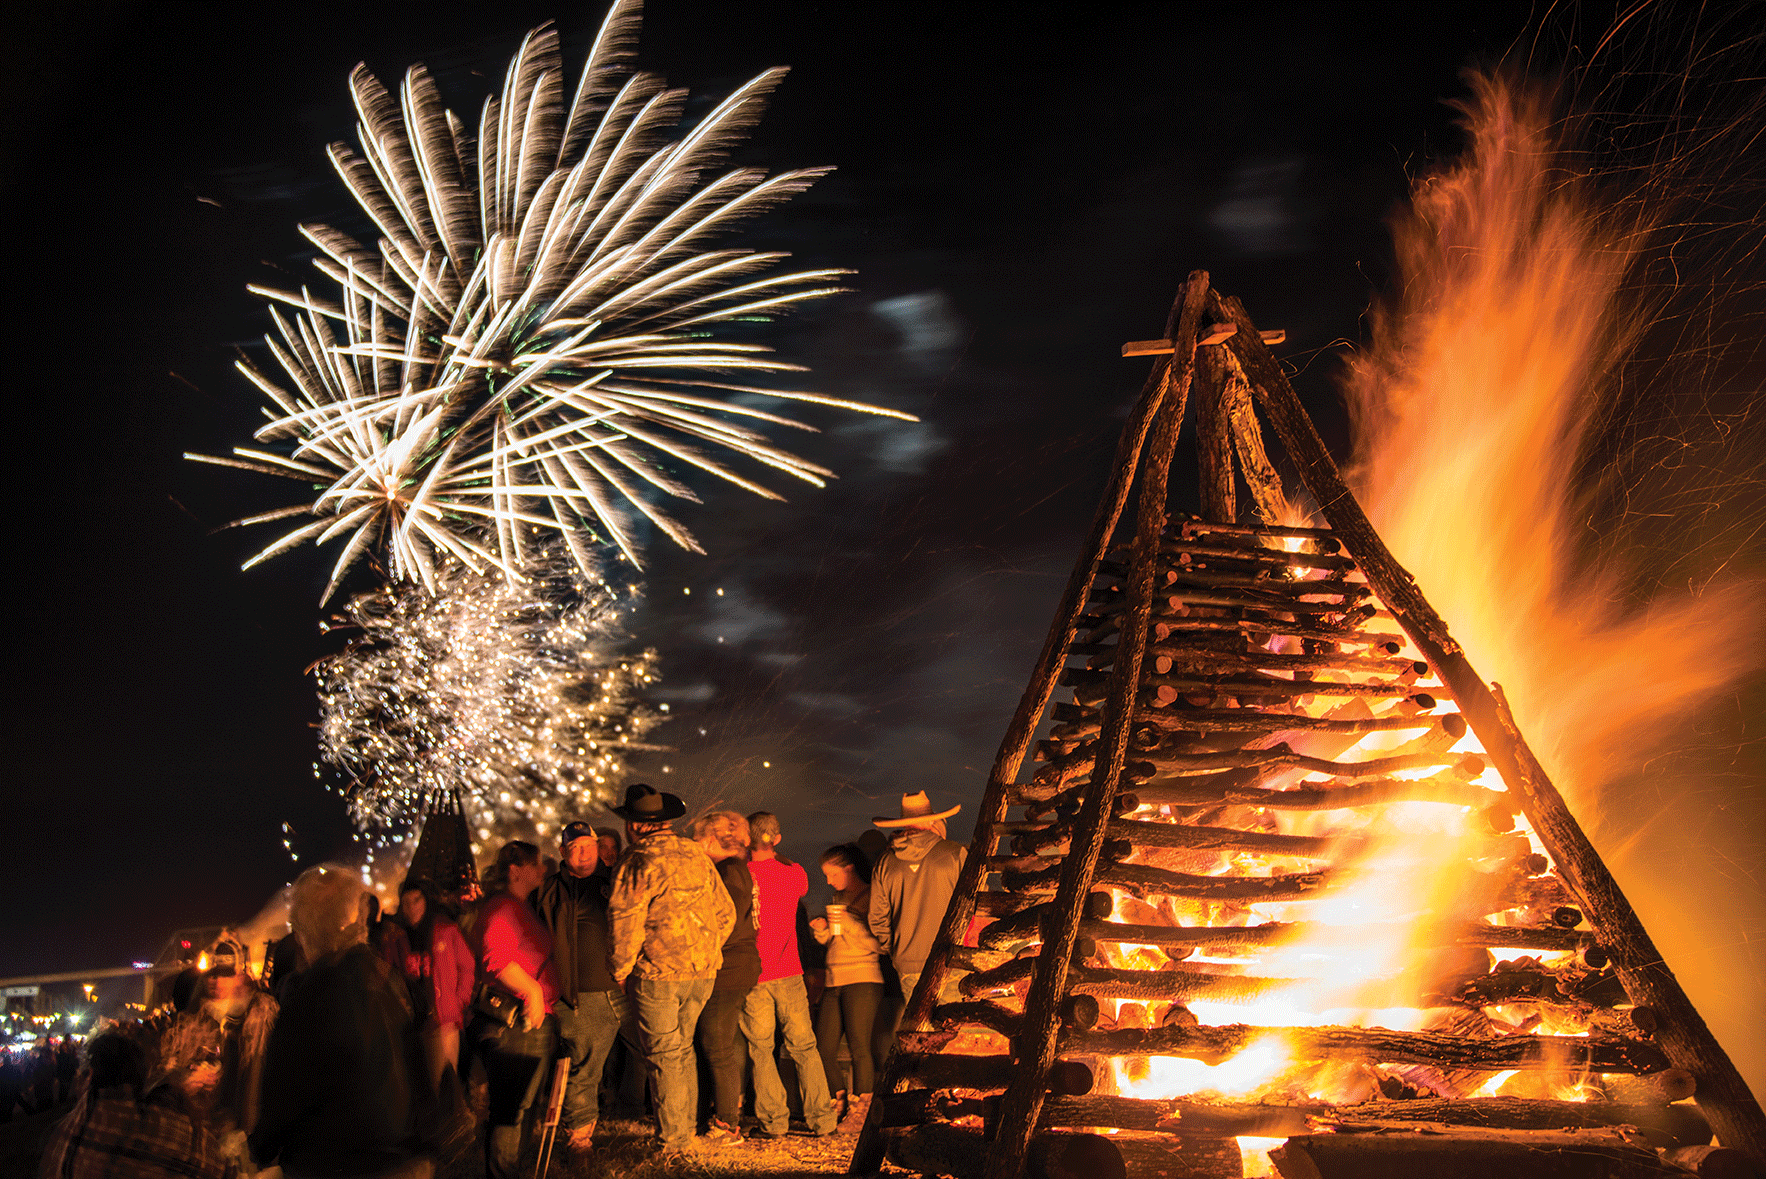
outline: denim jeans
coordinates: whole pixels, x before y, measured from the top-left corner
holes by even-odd
[[[731,1128],[739,1128],[743,1098],[743,1063],[742,1046],[738,1039],[738,1027],[749,989],[726,989],[714,992],[703,1010],[698,1027],[699,1045],[712,1075],[715,1100],[714,1115]]]
[[[809,1014],[807,995],[801,974],[760,983],[748,994],[740,1022],[741,1033],[748,1042],[754,1078],[756,1116],[767,1132],[782,1135],[789,1129],[788,1102],[774,1057],[776,1029],[783,1024],[786,1050],[796,1066],[806,1122],[817,1136],[833,1133],[837,1120],[830,1104],[830,1096]]]
[[[633,979],[633,998],[637,1011],[638,1028],[645,1055],[652,1096],[657,1112],[659,1135],[665,1150],[688,1149],[695,1135],[698,1100],[698,1078],[693,1043],[698,1018],[713,990],[714,978],[699,979]]]
[[[491,1030],[477,1045],[488,1081],[489,1114],[486,1141],[486,1173],[489,1179],[516,1179],[526,1116],[542,1091],[550,1075],[556,1022],[550,1015],[539,1028],[529,1031],[516,1027]]]
[[[554,1016],[559,1026],[559,1054],[571,1058],[571,1071],[564,1102],[562,1124],[565,1129],[593,1127],[597,1122],[599,1113],[599,1088],[606,1061],[628,1012],[628,1004],[624,992],[617,990],[578,993],[574,1010],[561,1000],[554,1006]]]

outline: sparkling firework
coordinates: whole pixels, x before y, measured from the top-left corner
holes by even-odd
[[[334,143],[330,159],[381,236],[375,251],[329,226],[302,226],[336,295],[250,288],[292,310],[271,309],[281,339],[265,337],[288,382],[281,384],[247,362],[238,366],[271,402],[256,446],[194,459],[290,477],[318,486],[317,498],[236,523],[318,517],[275,540],[245,567],[303,543],[346,538],[325,597],[359,558],[382,553],[393,580],[416,580],[435,590],[444,561],[518,577],[533,557],[533,528],[558,535],[584,575],[594,577],[593,542],[610,541],[636,566],[633,510],[686,548],[702,552],[695,538],[651,499],[698,497],[661,464],[700,469],[766,498],[781,498],[707,451],[718,448],[820,486],[833,472],[770,445],[755,424],[814,428],[757,407],[757,394],[916,420],[903,413],[823,396],[730,383],[741,376],[799,369],[755,344],[719,336],[723,324],[766,319],[798,302],[837,292],[840,269],[765,274],[787,255],[706,245],[748,217],[809,187],[825,167],[774,175],[742,168],[702,180],[754,122],[785,71],[769,69],[740,88],[672,143],[687,94],[626,66],[637,35],[639,3],[615,0],[568,104],[556,30],[544,26],[529,35],[509,66],[501,95],[486,100],[475,136],[448,110],[423,66],[410,69],[396,99],[361,65],[351,75],[361,153]]]
[[[621,601],[614,587],[585,579],[570,558],[542,551],[531,554],[528,580],[475,573],[452,561],[435,569],[437,592],[406,581],[354,597],[346,608],[347,624],[361,631],[345,650],[318,665],[321,755],[353,780],[346,792],[355,823],[373,845],[399,839],[438,796],[457,791],[478,841],[544,837],[609,801],[631,751],[657,748],[641,740],[664,717],[641,701],[643,690],[656,679],[654,651],[622,655]]]

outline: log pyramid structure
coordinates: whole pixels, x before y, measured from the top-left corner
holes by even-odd
[[[1113,1175],[1240,1176],[1249,1159],[1237,1139],[1266,1139],[1263,1160],[1283,1176],[1486,1175],[1709,1175],[1766,1172],[1766,1119],[1522,737],[1498,688],[1486,684],[1369,524],[1260,333],[1237,300],[1218,295],[1200,270],[1189,275],[1160,340],[1124,347],[1125,355],[1161,353],[1119,442],[1112,478],[990,776],[959,885],[880,1079],[848,1173],[874,1174],[884,1162],[961,1179]],[[1295,985],[1294,959],[1272,978],[1259,955],[1309,934],[1308,912],[1354,876],[1368,818],[1417,802],[1457,807],[1474,849],[1456,843],[1452,907],[1411,932],[1420,951],[1403,1003],[1428,1017],[1418,1031],[1369,1026],[1260,1027],[1199,1021],[1191,1004],[1251,1004]],[[1255,1099],[1121,1085],[1163,1058],[1217,1065],[1270,1042],[1314,1079],[1334,1069],[1353,1099],[1317,1098],[1301,1083]],[[1169,512],[1168,477],[1187,403],[1195,401],[1202,515]],[[1261,439],[1267,422],[1329,528],[1281,527],[1282,486]],[[1296,835],[1295,816],[1349,816],[1340,830]],[[1251,497],[1244,524],[1236,502],[1241,478]]]

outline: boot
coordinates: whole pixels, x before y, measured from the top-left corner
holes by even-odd
[[[855,1135],[860,1132],[865,1122],[873,1094],[862,1094],[848,1098],[847,1110],[837,1126],[837,1133]]]
[[[570,1130],[566,1142],[569,1153],[574,1157],[580,1157],[588,1155],[592,1148],[592,1140],[596,1123],[590,1123],[583,1126],[576,1127]]]

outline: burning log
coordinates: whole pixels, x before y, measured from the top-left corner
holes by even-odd
[[[1420,661],[1386,656],[1359,656],[1351,654],[1322,654],[1282,653],[1263,651],[1236,652],[1201,650],[1191,646],[1166,641],[1153,644],[1150,650],[1156,656],[1166,657],[1183,663],[1188,671],[1228,671],[1241,669],[1291,672],[1323,670],[1373,674],[1380,673],[1427,675],[1427,664]]]
[[[1568,1101],[1495,1097],[1465,1100],[1424,1099],[1401,1101],[1380,1101],[1322,1111],[1306,1111],[1312,1124],[1361,1131],[1417,1122],[1512,1130],[1546,1130],[1628,1125],[1638,1128],[1650,1144],[1659,1148],[1709,1142],[1712,1132],[1706,1116],[1695,1105],[1624,1104],[1606,1101]],[[1287,1133],[1302,1133],[1304,1128],[1295,1128]]]
[[[1193,566],[1160,562],[1160,569],[1166,579],[1156,592],[1169,597],[1181,597],[1192,588],[1210,591],[1232,589],[1252,590],[1259,592],[1258,602],[1272,602],[1293,598],[1331,596],[1357,601],[1368,597],[1371,592],[1365,582],[1336,579],[1312,579],[1272,576],[1263,571],[1249,576],[1239,573],[1217,573],[1200,570]]]
[[[1069,983],[1074,991],[1109,999],[1186,1002],[1192,1000],[1246,1001],[1292,986],[1296,980],[1215,973],[1192,969],[1145,971],[1076,966],[1069,973]]]
[[[1433,1179],[1486,1179],[1494,1172],[1549,1176],[1555,1179],[1653,1179],[1686,1173],[1662,1161],[1653,1150],[1631,1144],[1617,1132],[1599,1129],[1570,1132],[1472,1130],[1463,1128],[1447,1133],[1421,1131],[1355,1134],[1316,1134],[1290,1137],[1286,1144],[1271,1151],[1269,1156],[1284,1179],[1408,1179],[1425,1172]]]
[[[902,1080],[931,1089],[955,1088],[981,1090],[1001,1090],[1008,1085],[1019,1069],[1013,1058],[1005,1055],[953,1054],[912,1055],[903,1061]],[[1095,1084],[1091,1069],[1082,1062],[1060,1060],[1052,1062],[1044,1081],[1047,1091],[1070,1096],[1085,1095]]]
[[[1136,714],[1137,726],[1159,733],[1271,732],[1296,731],[1353,734],[1382,731],[1440,728],[1456,740],[1465,733],[1457,714],[1389,716],[1343,719],[1313,717],[1299,714],[1238,708],[1189,708],[1169,707]],[[1086,732],[1075,731],[1072,736],[1079,737],[1096,733],[1093,724]]]
[[[1238,876],[1199,876],[1144,865],[1115,863],[1099,869],[1094,876],[1094,883],[1117,887],[1138,896],[1149,894],[1207,900],[1237,900],[1252,901],[1298,898],[1326,887],[1327,875],[1320,872],[1262,877]],[[1065,861],[1039,871],[1002,873],[1002,881],[1008,891],[1018,893],[1048,893],[1057,885]]]
[[[1671,1068],[1636,1076],[1615,1073],[1599,1078],[1600,1086],[1611,1100],[1635,1104],[1670,1103],[1684,1100],[1694,1095],[1696,1087],[1695,1075],[1684,1069]]]
[[[1239,634],[1260,645],[1275,635],[1346,645],[1368,647],[1395,656],[1404,649],[1404,636],[1393,632],[1363,630],[1357,627],[1332,625],[1315,622],[1276,622],[1265,619],[1246,619],[1182,615],[1164,617],[1156,624],[1155,633],[1162,640],[1172,634],[1191,632],[1202,634]],[[1114,621],[1103,634],[1114,629]]]
[[[1264,1037],[1280,1037],[1300,1059],[1352,1059],[1380,1063],[1488,1071],[1515,1069],[1583,1069],[1606,1073],[1651,1073],[1667,1068],[1667,1061],[1658,1048],[1639,1042],[1563,1036],[1511,1035],[1485,1039],[1472,1039],[1421,1032],[1399,1032],[1376,1028],[1311,1027],[1269,1028],[1235,1025],[1219,1027],[1140,1029],[1063,1033],[1060,1037],[1061,1050],[1106,1055],[1175,1055],[1218,1065]]]
[[[1140,804],[1209,807],[1231,804],[1294,810],[1329,810],[1381,805],[1401,801],[1439,802],[1451,805],[1482,808],[1507,805],[1505,795],[1460,779],[1439,775],[1431,778],[1362,780],[1349,785],[1314,783],[1291,790],[1262,789],[1248,783],[1247,777],[1236,774],[1139,783],[1133,788]],[[1527,903],[1518,899],[1510,908]]]
[[[1153,894],[1194,899],[1260,901],[1299,898],[1323,890],[1331,880],[1327,873],[1320,872],[1262,877],[1228,876],[1199,876],[1136,864],[1115,864],[1099,870],[1094,877],[1095,883],[1117,887],[1138,896]]]
[[[1106,836],[1113,840],[1127,840],[1136,846],[1196,850],[1217,849],[1251,851],[1266,854],[1321,859],[1347,851],[1352,852],[1361,841],[1353,837],[1343,838],[1287,835],[1222,827],[1194,826],[1168,822],[1115,819],[1107,825]],[[1013,844],[1021,859],[1062,847],[1070,837],[1070,824],[1057,823],[1033,834],[1018,837]]]
[[[1185,558],[1212,561],[1238,562],[1275,568],[1323,569],[1336,572],[1353,572],[1357,568],[1352,558],[1328,554],[1278,551],[1263,547],[1238,547],[1179,539],[1165,538],[1160,543],[1160,554],[1171,554],[1177,560],[1160,559],[1160,569],[1180,569]]]
[[[1414,700],[1426,710],[1434,708],[1434,697],[1416,691],[1413,685],[1402,683],[1358,683],[1328,680],[1309,680],[1243,676],[1234,678],[1155,674],[1143,678],[1144,684],[1157,688],[1169,688],[1179,694],[1244,697],[1352,696],[1370,698],[1406,698]]]
[[[1192,754],[1149,751],[1142,756],[1159,771],[1185,773],[1215,769],[1294,769],[1327,774],[1346,781],[1379,777],[1398,771],[1440,767],[1454,770],[1468,778],[1475,778],[1484,771],[1484,762],[1476,754],[1428,752],[1345,762],[1295,753],[1285,741],[1265,749],[1234,750]]]
[[[932,1020],[942,1028],[963,1024],[974,1024],[987,1027],[1008,1037],[1018,1034],[1021,1026],[1021,1014],[996,1003],[979,1001],[941,1004],[934,1007],[931,1016]]]
[[[1169,948],[1207,948],[1211,950],[1267,947],[1301,939],[1316,927],[1303,923],[1266,923],[1262,925],[1233,927],[1134,925],[1102,920],[1083,920],[1080,933],[1100,941],[1153,945]],[[1460,945],[1490,948],[1521,948],[1570,953],[1591,940],[1594,935],[1551,927],[1498,926],[1469,922],[1424,928],[1412,935],[1418,945]]]

